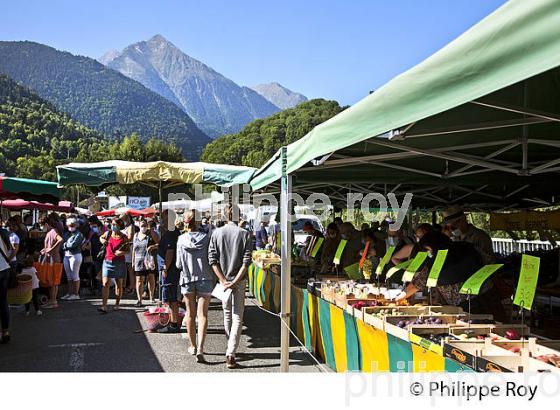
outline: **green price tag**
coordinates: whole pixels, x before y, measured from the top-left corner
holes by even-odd
[[[437,254],[429,274],[427,281],[427,287],[431,288],[437,286],[437,282],[442,269],[444,263],[446,259],[448,251],[447,249],[439,250]]]
[[[347,243],[347,240],[343,239],[341,239],[336,251],[335,255],[333,259],[333,263],[336,265],[340,265],[340,260],[345,247]]]
[[[408,267],[405,272],[402,278],[403,283],[404,282],[409,282],[413,279],[414,275],[427,258],[428,254],[427,252],[418,252],[417,254]]]
[[[460,290],[460,293],[465,294],[478,295],[479,292],[482,285],[486,280],[490,276],[496,271],[504,265],[502,264],[492,264],[490,265],[486,265],[481,268],[474,274],[470,278],[466,280]]]
[[[395,250],[395,246],[390,246],[381,260],[375,271],[376,275],[381,275],[384,268],[390,260]]]
[[[409,266],[412,261],[413,260],[407,260],[389,269],[389,270],[386,275],[386,279],[388,279],[401,269],[405,269]]]
[[[319,237],[316,242],[313,248],[311,253],[311,257],[315,258],[315,257],[320,249],[324,241],[324,239],[323,237]]]
[[[361,279],[362,275],[360,271],[359,262],[356,263],[348,266],[344,268],[344,270],[350,279],[355,279],[353,280]]]
[[[534,299],[537,283],[539,273],[540,259],[541,258],[523,254],[522,257],[520,275],[513,303],[525,309],[530,310]]]

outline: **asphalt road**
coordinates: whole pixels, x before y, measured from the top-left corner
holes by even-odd
[[[111,311],[106,315],[100,315],[95,308],[101,304],[99,298],[89,298],[78,301],[62,302],[57,310],[44,310],[44,316],[36,317],[32,308],[30,317],[25,317],[22,308],[12,309],[11,342],[6,345],[0,345],[0,372],[7,372],[276,372],[279,368],[280,351],[279,346],[279,319],[257,308],[248,297],[246,304],[244,327],[238,357],[239,369],[229,371],[225,366],[225,353],[226,343],[221,306],[218,300],[212,300],[209,315],[209,327],[205,350],[206,364],[199,364],[187,352],[188,342],[184,326],[179,334],[159,334],[146,332],[142,315],[143,309],[135,308],[133,300],[124,300],[119,311]],[[291,372],[316,372],[321,370],[293,339],[290,357]]]

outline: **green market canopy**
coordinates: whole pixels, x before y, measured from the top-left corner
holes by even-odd
[[[287,172],[294,176],[294,190],[303,193],[322,191],[344,202],[346,192],[392,192],[401,197],[407,192],[414,193],[413,206],[442,207],[453,201],[479,209],[542,206],[557,203],[560,185],[554,182],[560,171],[560,9],[557,0],[511,0],[423,62],[395,78],[353,106],[315,128],[303,138],[287,146]],[[281,174],[280,151],[255,173],[251,188],[274,191]]]
[[[60,198],[60,191],[56,183],[52,182],[31,179],[0,176],[0,199],[14,199],[37,200],[45,202],[52,202],[57,203]]]
[[[138,182],[156,186],[162,181],[165,188],[185,184],[207,183],[225,187],[237,184],[247,183],[255,172],[255,168],[198,162],[192,163],[176,163],[161,161],[144,163],[114,160],[96,163],[72,163],[65,165],[57,166],[58,181],[60,186],[75,184],[82,184],[90,186],[103,186],[113,184],[130,184]]]

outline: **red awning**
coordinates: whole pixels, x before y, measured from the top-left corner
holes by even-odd
[[[96,213],[97,216],[106,217],[126,214],[132,216],[152,216],[156,213],[154,209],[148,208],[142,210],[138,210],[126,207],[114,209],[102,211]]]
[[[16,199],[14,200],[5,200],[1,202],[1,207],[11,210],[39,210],[59,212],[73,212],[74,208],[73,204],[68,201],[61,201],[57,204],[45,203],[33,201],[28,201],[20,199]]]

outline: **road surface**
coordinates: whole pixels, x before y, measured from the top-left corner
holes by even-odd
[[[197,364],[194,357],[187,353],[188,342],[184,326],[179,334],[160,334],[144,332],[145,325],[142,315],[143,309],[133,307],[135,300],[124,300],[120,311],[111,311],[106,315],[100,315],[95,308],[100,305],[100,298],[86,298],[79,301],[59,302],[60,308],[55,310],[44,310],[44,316],[36,317],[32,308],[30,317],[25,317],[22,308],[12,309],[12,341],[6,345],[0,345],[0,371],[5,372],[227,372],[275,372],[279,370],[280,351],[279,346],[279,319],[261,310],[248,298],[246,302],[245,323],[238,356],[239,369],[231,370],[226,369],[224,355],[226,343],[220,302],[214,299],[210,305],[208,334],[205,350],[206,364]],[[292,340],[291,355],[291,372],[316,372],[321,370],[296,342]]]

